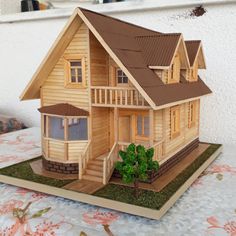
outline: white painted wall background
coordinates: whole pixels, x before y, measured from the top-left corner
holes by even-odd
[[[207,70],[200,73],[205,82],[210,86],[214,94],[202,99],[200,137],[204,141],[217,142],[225,144],[236,144],[236,79],[235,75],[236,65],[236,3],[231,4],[209,5],[204,6],[207,11],[207,13],[200,17],[190,17],[189,13],[193,7],[177,7],[156,9],[150,9],[135,11],[127,11],[110,12],[109,14],[124,20],[163,32],[182,32],[185,39],[201,39],[203,42],[207,65]],[[28,101],[20,102],[18,98],[21,93],[64,25],[66,21],[67,17],[52,19],[46,19],[8,23],[0,23],[0,113],[17,116],[29,126],[39,126],[39,114],[37,110],[39,106],[39,101]],[[105,6],[93,6],[93,9],[101,10],[104,12],[111,10],[114,5]],[[134,6],[142,6],[146,1],[135,1]],[[154,3],[158,6],[158,2]]]

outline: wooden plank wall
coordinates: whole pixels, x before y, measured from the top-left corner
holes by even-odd
[[[87,110],[89,109],[89,93],[88,88],[73,89],[64,87],[65,78],[64,67],[64,61],[63,56],[74,55],[84,56],[85,60],[86,86],[88,84],[89,74],[88,61],[88,57],[89,45],[88,36],[89,32],[87,26],[83,23],[76,34],[71,42],[68,46],[63,55],[58,61],[58,62],[43,85],[41,89],[41,102],[42,106],[52,105],[60,103],[64,103],[66,102],[78,107],[83,108]]]
[[[162,116],[163,110],[156,110],[158,111],[154,111],[154,130],[153,134],[154,138],[154,142],[160,141],[163,137],[163,125],[162,127],[163,122],[163,118]]]
[[[78,161],[79,155],[83,153],[84,149],[85,149],[88,142],[73,142],[75,143],[71,142],[73,143],[68,143],[68,160],[72,161],[73,159],[75,162]]]
[[[110,142],[109,138],[110,120],[109,108],[94,108],[93,106],[92,111],[92,128],[93,126],[92,133],[92,150],[93,158],[95,158],[109,151]]]
[[[188,126],[189,111],[188,107],[189,103],[186,103],[180,104],[180,134],[177,138],[171,139],[171,127],[170,112],[170,108],[167,108],[160,110],[154,112],[154,137],[155,141],[161,140],[163,137],[164,139],[163,134],[166,136],[164,147],[165,151],[165,155],[171,154],[172,153],[178,149],[192,141],[194,138],[198,137],[199,133],[199,112],[200,100],[197,100],[196,105],[197,103],[196,112],[196,125],[190,128]],[[164,123],[162,122],[163,120],[163,111],[165,115]],[[165,130],[161,129],[164,125],[166,128]],[[161,132],[163,131],[165,132],[164,133]]]
[[[108,64],[109,58],[108,54],[102,46],[91,32],[89,33],[90,43],[90,52],[91,72],[91,85],[94,86],[108,86],[109,84],[108,76],[109,72],[108,73],[109,69]]]

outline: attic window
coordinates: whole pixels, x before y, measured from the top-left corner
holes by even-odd
[[[123,84],[128,84],[128,78],[124,72],[119,68],[116,70],[117,82],[117,84],[120,84],[118,85]]]
[[[81,60],[77,60],[79,61],[70,61],[70,82],[73,83],[82,83],[82,64]]]
[[[66,78],[65,79],[65,87],[70,88],[74,88],[85,87],[85,67],[84,58],[66,58],[65,63],[65,74]]]

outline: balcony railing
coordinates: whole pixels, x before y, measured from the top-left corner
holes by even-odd
[[[122,107],[137,108],[137,107],[141,108],[145,108],[149,107],[148,103],[145,100],[141,94],[135,88],[127,87],[115,87],[97,86],[93,86],[91,87],[92,99],[92,104],[93,106],[112,107]]]

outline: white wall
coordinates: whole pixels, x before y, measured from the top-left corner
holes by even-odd
[[[189,6],[179,8],[171,3],[168,8],[163,5],[158,9],[158,2],[151,1],[156,7],[151,8],[148,0],[146,5],[144,1],[136,1],[135,3],[119,3],[119,5],[109,4],[105,6],[93,6],[93,9],[105,12],[109,12],[109,14],[124,20],[163,32],[182,32],[185,39],[202,39],[207,65],[207,70],[200,73],[202,77],[213,91],[213,95],[206,97],[202,99],[201,114],[201,140],[206,141],[232,144],[236,144],[236,81],[235,77],[236,59],[236,3],[230,0],[231,4],[209,4],[210,0],[204,0],[208,2],[204,7],[208,11],[203,16],[197,17],[190,16],[190,12],[193,7],[191,1]],[[19,102],[18,97],[30,79],[34,72],[65,23],[67,17],[59,17],[61,18],[46,19],[15,22],[13,23],[1,23],[1,17],[0,20],[0,113],[4,113],[17,116],[21,119],[28,125],[39,125],[39,114],[36,109],[40,104],[36,101],[31,101]],[[132,12],[132,4],[134,8],[140,9]],[[9,21],[5,17],[2,21]],[[182,3],[187,3],[187,1],[182,1]],[[68,15],[64,11],[63,15]]]

